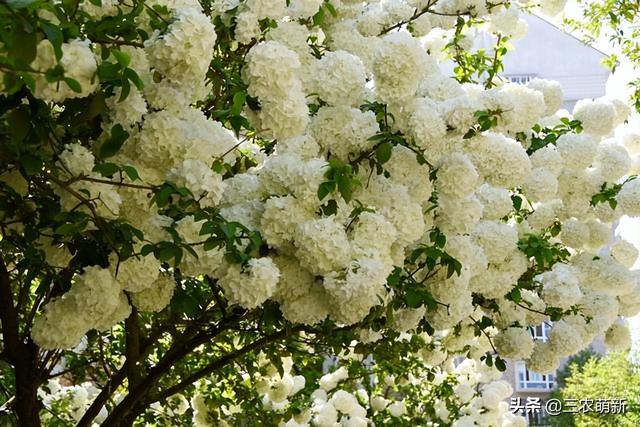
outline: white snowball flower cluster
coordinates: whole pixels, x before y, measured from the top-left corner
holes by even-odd
[[[45,39],[38,44],[36,58],[31,64],[32,68],[41,73],[34,74],[35,86],[34,96],[47,101],[60,102],[72,98],[83,98],[95,91],[98,86],[98,80],[96,76],[97,68],[97,60],[90,46],[90,41],[75,39],[61,45],[62,55],[59,63],[65,71],[65,78],[72,79],[79,85],[79,92],[73,89],[68,82],[49,82],[44,73],[58,64],[55,55],[54,48],[49,40]]]
[[[271,258],[266,257],[262,258],[256,258],[249,260],[244,268],[237,264],[230,264],[226,266],[226,270],[219,280],[220,287],[222,287],[232,303],[237,304],[245,308],[255,308],[271,297],[275,291],[280,275],[278,268]]]
[[[200,110],[186,108],[178,112],[164,110],[150,113],[145,116],[142,128],[135,137],[133,149],[129,161],[135,166],[141,165],[143,179],[154,183],[159,181],[174,167],[180,167],[185,159],[197,159],[208,164],[234,147],[237,143],[234,137],[218,123],[207,119]],[[143,175],[145,171],[149,172],[148,176]]]
[[[594,160],[594,167],[598,169],[603,178],[608,182],[615,182],[627,174],[630,170],[632,165],[632,161],[626,148],[622,144],[618,144],[615,140],[606,140],[601,142]]]
[[[442,117],[436,104],[428,98],[418,98],[414,103],[414,108],[408,120],[408,131],[419,147],[428,153],[432,151],[438,143],[446,135],[446,125]],[[432,161],[437,160],[429,156]]]
[[[224,189],[224,183],[220,174],[215,172],[206,164],[202,161],[197,159],[186,159],[179,165],[171,169],[167,176],[168,180],[173,182],[179,186],[183,186],[191,190],[195,198],[200,200],[201,206],[210,206],[217,205],[221,200]]]
[[[609,101],[603,98],[593,100],[581,100],[577,102],[573,110],[573,118],[581,121],[585,131],[597,136],[604,136],[610,134],[614,127],[616,118],[616,111],[614,105]]]
[[[70,348],[78,344],[83,336],[91,329],[105,330],[109,328],[116,323],[123,320],[129,315],[131,308],[119,284],[108,269],[104,269],[98,266],[85,267],[83,273],[77,277],[70,290],[61,297],[48,303],[43,314],[35,320],[32,332],[33,339],[39,345],[46,349]]]
[[[542,93],[544,98],[545,108],[544,114],[547,116],[552,115],[561,107],[564,98],[562,88],[559,82],[545,79],[535,78],[526,83],[528,87]]]
[[[313,119],[309,127],[310,132],[324,153],[330,153],[342,160],[347,160],[351,154],[356,156],[376,145],[369,138],[375,135],[379,130],[374,114],[370,112],[363,112],[358,109],[345,106],[322,107]]]
[[[250,95],[258,97],[262,103],[259,115],[261,127],[267,134],[277,139],[294,137],[302,134],[308,122],[308,109],[306,103],[301,80],[296,76],[301,65],[297,54],[280,43],[273,41],[267,41],[253,47],[247,56],[247,63],[245,73],[245,78],[249,85],[248,91]]]
[[[619,320],[614,323],[606,332],[605,337],[605,344],[607,348],[614,351],[618,351],[625,350],[629,348],[631,344],[631,334],[627,323]]]
[[[524,148],[516,141],[499,134],[488,132],[485,134],[468,140],[468,148],[471,159],[478,170],[490,184],[497,186],[502,186],[508,188],[515,186],[523,182],[531,174],[531,162]]]
[[[617,261],[626,267],[631,268],[635,263],[638,258],[639,252],[637,248],[630,242],[625,240],[617,240],[611,247],[611,256]]]
[[[343,226],[330,218],[323,218],[308,221],[300,224],[297,229],[295,234],[294,243],[298,250],[298,257],[302,265],[313,273],[322,275],[346,267],[350,258],[350,246]]]
[[[189,82],[198,82],[207,71],[212,55],[212,51],[216,41],[215,28],[207,17],[202,13],[194,8],[181,8],[176,11],[173,21],[164,34],[157,32],[146,43],[146,49],[150,64],[154,69],[170,79],[185,84]]]
[[[528,358],[533,351],[534,343],[530,333],[526,328],[511,327],[495,336],[494,343],[500,355],[507,358],[518,360]]]
[[[597,151],[598,141],[592,135],[584,134],[565,134],[559,137],[556,144],[557,149],[564,161],[564,167],[568,169],[583,169],[589,167],[593,161],[595,155]]]
[[[476,227],[473,234],[476,241],[483,249],[488,261],[495,263],[501,263],[516,251],[517,247],[518,237],[516,230],[508,225],[494,221],[481,221]]]
[[[507,83],[499,89],[499,97],[502,99],[501,106],[505,110],[501,113],[502,125],[509,133],[524,132],[528,130],[543,116],[548,113],[547,106],[547,102],[542,91],[535,90],[536,88],[532,86],[526,86],[514,83]]]
[[[336,51],[334,52],[329,52],[318,61],[312,73],[316,80],[315,85],[315,90],[321,99],[331,105],[338,105],[359,106],[362,102],[364,98],[364,92],[366,81],[366,75],[364,66],[358,57],[344,51]]]
[[[625,182],[617,196],[617,201],[622,209],[627,215],[634,216],[640,216],[640,179],[635,179]]]
[[[114,124],[120,124],[125,129],[129,129],[134,125],[141,122],[144,115],[148,112],[147,103],[142,92],[135,87],[132,87],[128,95],[124,100],[120,101],[121,89],[119,88],[113,93],[115,94],[105,100],[106,105],[109,110],[109,123]]]
[[[342,277],[335,273],[325,276],[323,283],[331,302],[330,313],[333,318],[345,324],[353,324],[364,318],[372,307],[379,304],[384,295],[386,279],[390,269],[377,259],[362,258],[351,263]]]
[[[383,37],[383,44],[374,65],[374,74],[377,94],[383,101],[395,102],[412,97],[417,92],[419,80],[434,67],[433,59],[428,56],[417,39],[404,32],[396,32]]]
[[[545,272],[535,278],[543,284],[543,291],[542,296],[545,302],[550,306],[566,309],[579,302],[582,298],[582,292],[579,286],[579,273],[576,268],[565,264],[558,263],[554,265],[551,271]]]
[[[475,195],[483,206],[483,218],[490,220],[497,220],[506,216],[513,208],[513,203],[511,199],[509,191],[505,188],[495,187],[485,183],[477,189]]]
[[[511,5],[511,7],[495,8],[490,17],[490,21],[491,29],[495,32],[503,34],[513,39],[520,39],[526,35],[528,28],[527,22],[522,18],[519,17],[519,11],[517,5]]]
[[[274,365],[269,364],[266,368],[266,373],[263,375],[258,375],[255,379],[257,392],[263,395],[262,403],[271,410],[278,410],[286,407],[289,403],[288,398],[294,395],[304,388],[305,384],[305,377],[301,375],[292,375],[291,372],[293,366],[293,362],[289,356],[282,359],[282,371],[280,374]],[[266,364],[265,357],[261,354],[261,363]]]
[[[156,280],[149,286],[138,292],[132,292],[129,294],[132,302],[139,310],[143,311],[158,312],[165,308],[170,302],[176,287],[175,279],[170,274],[160,274]]]
[[[541,10],[545,15],[552,16],[558,15],[566,6],[567,0],[540,0],[540,6]]]
[[[79,144],[69,144],[65,146],[65,150],[58,156],[64,168],[73,176],[84,175],[89,175],[93,170],[95,163],[94,155],[85,147]]]
[[[42,405],[49,410],[42,421],[46,422],[59,422],[59,419],[53,418],[58,415],[55,408],[66,407],[65,414],[68,414],[73,422],[79,422],[95,398],[97,397],[101,390],[92,383],[88,381],[78,385],[64,385],[57,379],[51,379],[46,384],[38,389],[38,395],[42,402]],[[108,412],[106,408],[102,408],[94,420],[97,423],[101,423],[106,419]]]

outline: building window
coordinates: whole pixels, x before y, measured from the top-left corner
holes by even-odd
[[[526,414],[526,419],[527,417],[528,424],[530,427],[539,426],[546,426],[549,424],[546,424],[544,417],[543,411],[537,411],[535,412],[531,412]]]
[[[536,76],[533,74],[522,74],[518,75],[511,75],[505,76],[510,82],[515,83],[521,84],[525,84],[531,81]]]
[[[555,375],[551,374],[547,374],[545,375],[533,372],[527,369],[525,362],[516,362],[516,378],[517,390],[533,390],[546,391],[554,389],[556,385]]]
[[[551,325],[547,322],[543,322],[543,323],[534,327],[530,329],[531,334],[534,340],[539,340],[545,342],[549,339],[548,338],[549,330],[551,329]]]

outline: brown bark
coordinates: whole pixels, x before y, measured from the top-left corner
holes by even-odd
[[[0,320],[2,324],[3,341],[4,347],[3,355],[6,360],[13,365],[15,372],[15,399],[12,407],[17,415],[21,426],[30,427],[41,427],[39,414],[40,404],[36,394],[40,381],[36,367],[37,355],[37,348],[34,343],[30,341],[24,342],[21,338],[18,323],[18,314],[14,304],[14,298],[11,285],[11,279],[4,260],[0,255]]]

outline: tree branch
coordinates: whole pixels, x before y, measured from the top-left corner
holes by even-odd
[[[4,260],[0,253],[0,302],[2,306],[0,313],[0,319],[2,323],[3,345],[7,358],[14,367],[15,371],[15,402],[13,406],[15,410],[21,425],[32,427],[40,427],[39,410],[39,404],[37,396],[37,388],[40,381],[36,371],[37,348],[30,340],[27,344],[20,339],[18,313],[14,305],[13,294],[11,287],[11,279]]]
[[[128,394],[113,410],[102,425],[109,426],[116,425],[131,416],[132,411],[137,408],[157,381],[179,361],[191,352],[196,347],[207,342],[230,327],[245,316],[247,312],[222,320],[213,331],[202,331],[193,335],[194,329],[186,329],[182,336],[183,339],[175,341],[171,347],[162,358],[134,388],[129,390]],[[110,396],[123,381],[126,376],[127,369],[126,364],[112,378],[94,401],[89,409],[75,427],[89,427]],[[147,339],[147,346],[140,355],[140,359],[146,355],[154,341]],[[112,381],[117,376],[116,381]]]
[[[68,185],[78,181],[87,181],[92,182],[112,185],[124,187],[154,191],[159,188],[156,186],[137,184],[130,183],[97,178],[81,175],[68,180],[64,184]]]
[[[130,391],[139,383],[142,374],[141,369],[137,366],[140,358],[141,349],[140,344],[140,330],[138,322],[138,316],[136,308],[132,305],[132,310],[130,316],[125,321],[125,327],[126,355],[125,364],[127,371],[128,385]]]
[[[18,315],[14,305],[12,289],[11,288],[11,279],[4,260],[0,253],[0,299],[2,307],[0,311],[0,320],[2,324],[2,328],[4,351],[8,359],[11,363],[15,363],[16,359],[19,358],[20,348],[20,343],[18,324]]]
[[[165,389],[160,393],[152,396],[144,402],[147,405],[171,396],[181,391],[198,380],[213,373],[217,370],[241,356],[248,353],[262,348],[280,339],[292,334],[304,330],[305,326],[300,326],[289,329],[284,329],[270,335],[265,336],[237,350],[227,354],[215,360],[205,367],[195,372],[173,386]]]

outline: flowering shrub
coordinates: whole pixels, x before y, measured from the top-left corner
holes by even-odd
[[[527,31],[519,12],[526,3],[446,0],[370,2],[295,0],[200,1],[10,0],[0,6],[0,90],[0,157],[0,283],[2,334],[0,416],[29,426],[220,425],[344,426],[387,425],[519,426],[525,423],[503,403],[513,391],[500,377],[506,358],[525,359],[536,372],[553,372],[561,359],[585,348],[595,336],[606,332],[606,343],[616,348],[626,345],[629,331],[620,319],[640,312],[639,276],[628,270],[639,254],[631,244],[621,241],[605,253],[613,222],[623,215],[640,215],[639,143],[612,139],[613,131],[630,113],[625,103],[606,99],[579,101],[572,114],[561,110],[562,92],[558,83],[537,79],[521,86],[499,76],[510,42]],[[476,30],[496,36],[494,51],[477,50],[472,43]],[[534,342],[528,328],[553,320],[549,342]],[[558,13],[564,2],[542,1],[543,12]],[[455,63],[452,77],[438,66],[447,59]]]

